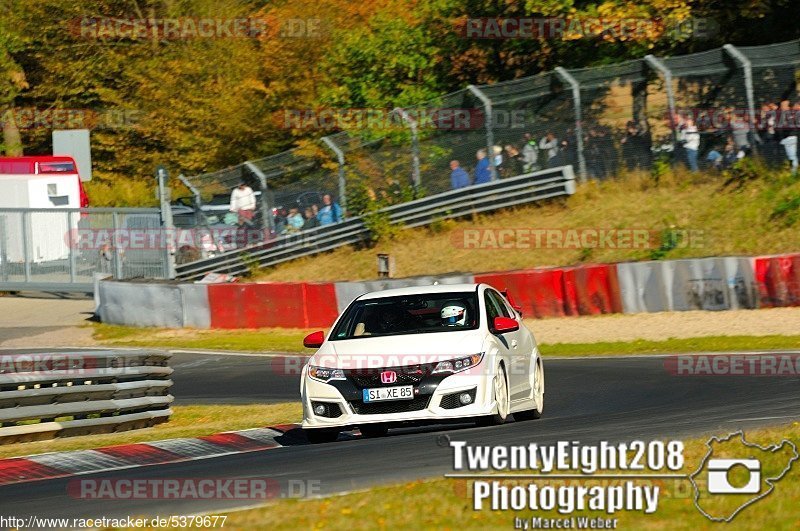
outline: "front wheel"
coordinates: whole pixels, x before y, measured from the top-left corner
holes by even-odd
[[[306,429],[304,432],[308,441],[312,444],[316,444],[333,442],[338,440],[339,430],[331,429]]]
[[[503,424],[508,420],[510,405],[510,399],[506,376],[506,372],[503,365],[500,365],[493,381],[493,396],[497,406],[497,411],[495,414],[477,418],[477,424],[480,426],[498,425]]]

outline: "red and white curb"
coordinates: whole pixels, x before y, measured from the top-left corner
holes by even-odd
[[[194,438],[167,439],[158,441],[111,446],[97,449],[47,453],[23,457],[0,459],[0,485],[14,484],[101,472],[203,459],[278,448],[284,446],[276,440],[299,428],[299,424],[286,424],[270,427],[228,432]],[[298,439],[297,443],[301,444],[303,439]]]

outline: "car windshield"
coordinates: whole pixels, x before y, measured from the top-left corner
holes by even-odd
[[[459,331],[476,329],[479,325],[479,318],[476,292],[455,292],[411,295],[379,298],[357,301],[348,308],[331,335],[331,340],[342,340],[366,337],[385,336]]]

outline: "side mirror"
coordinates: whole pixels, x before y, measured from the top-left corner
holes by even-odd
[[[493,331],[496,333],[502,333],[515,331],[519,329],[519,323],[515,319],[507,317],[499,316],[494,318],[493,327]]]
[[[308,335],[304,338],[303,343],[304,347],[309,348],[317,348],[321,347],[325,339],[323,331],[317,331]]]

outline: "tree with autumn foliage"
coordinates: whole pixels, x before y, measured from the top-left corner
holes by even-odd
[[[0,11],[0,106],[1,116],[14,117],[14,109],[85,109],[91,133],[96,180],[92,185],[105,204],[150,202],[154,166],[164,163],[173,173],[198,174],[299,146],[312,157],[325,158],[324,151],[312,146],[317,138],[335,131],[291,127],[284,118],[286,109],[365,108],[388,109],[420,105],[470,84],[487,84],[531,75],[560,66],[575,68],[614,63],[651,53],[659,55],[690,53],[726,44],[752,45],[789,40],[797,37],[791,0],[736,0],[722,4],[686,0],[600,1],[556,0],[293,0],[99,0],[89,3],[76,0],[34,0],[4,4]],[[75,21],[86,17],[118,19],[179,18],[250,18],[263,20],[266,31],[252,38],[134,39],[115,36],[87,38],[74,31]],[[659,21],[649,31],[632,39],[606,33],[589,36],[567,32],[557,38],[547,35],[523,39],[466,39],[463,27],[472,18],[553,17],[565,20],[596,19],[639,19]],[[19,127],[6,117],[3,124],[5,153],[49,153],[51,131],[46,127]],[[714,21],[714,32],[701,39],[673,29],[699,18]]]

